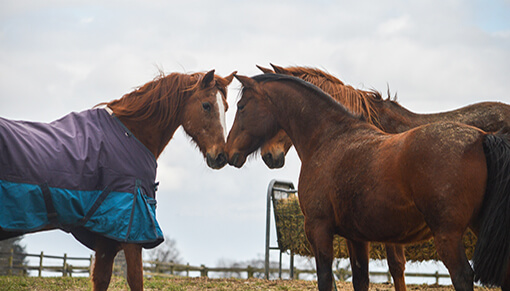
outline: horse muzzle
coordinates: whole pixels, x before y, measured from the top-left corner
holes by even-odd
[[[246,157],[240,153],[239,152],[235,152],[230,158],[229,156],[229,162],[228,160],[229,165],[233,166],[237,168],[241,168],[244,164],[246,160]]]
[[[266,153],[266,154],[262,156],[262,158],[264,162],[270,169],[274,169],[281,168],[284,166],[285,162],[285,155],[282,151],[275,159],[271,153]]]
[[[217,154],[214,158],[211,154],[207,153],[206,156],[207,165],[211,168],[214,169],[219,169],[223,168],[226,164],[227,162],[227,158],[224,152],[219,152],[221,153]]]

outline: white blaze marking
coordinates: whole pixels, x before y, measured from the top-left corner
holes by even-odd
[[[226,126],[225,109],[221,92],[218,91],[216,97],[217,97],[217,101],[219,113],[220,122],[223,129],[224,140],[225,139],[226,141]]]

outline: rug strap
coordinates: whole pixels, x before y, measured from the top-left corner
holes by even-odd
[[[49,187],[47,183],[45,183],[39,186],[42,192],[44,200],[47,213],[47,217],[49,221],[50,224],[54,225],[58,225],[57,213],[54,206],[51,194]]]
[[[99,208],[106,198],[111,192],[110,188],[108,187],[107,186],[96,200],[85,216],[80,220],[78,224],[80,225],[84,225],[92,216],[97,210]]]

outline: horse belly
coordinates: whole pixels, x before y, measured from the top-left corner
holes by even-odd
[[[401,243],[409,243],[423,240],[431,237],[431,232],[426,223],[423,216],[412,203],[404,204],[397,203],[389,204],[385,201],[399,201],[392,199],[384,199],[384,203],[377,200],[372,200],[368,203],[358,202],[365,205],[361,211],[359,207],[353,207],[353,211],[344,212],[342,216],[337,221],[337,231],[339,235],[355,240],[384,242]]]

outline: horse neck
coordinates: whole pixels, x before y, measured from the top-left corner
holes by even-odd
[[[170,124],[162,130],[156,126],[157,123],[150,119],[142,120],[138,120],[134,118],[126,117],[119,117],[119,119],[126,127],[149,151],[153,153],[156,158],[158,158],[162,152],[173,136],[175,132],[180,125],[177,118],[175,120],[172,124]]]
[[[268,97],[271,104],[270,106],[277,121],[291,139],[301,160],[305,159],[308,153],[312,153],[325,142],[344,133],[349,132],[349,128],[355,123],[365,123],[356,118],[331,98],[327,96],[320,96],[311,90],[289,85],[284,82],[280,82],[285,86],[275,86],[269,90]],[[272,83],[266,83],[270,86]]]

